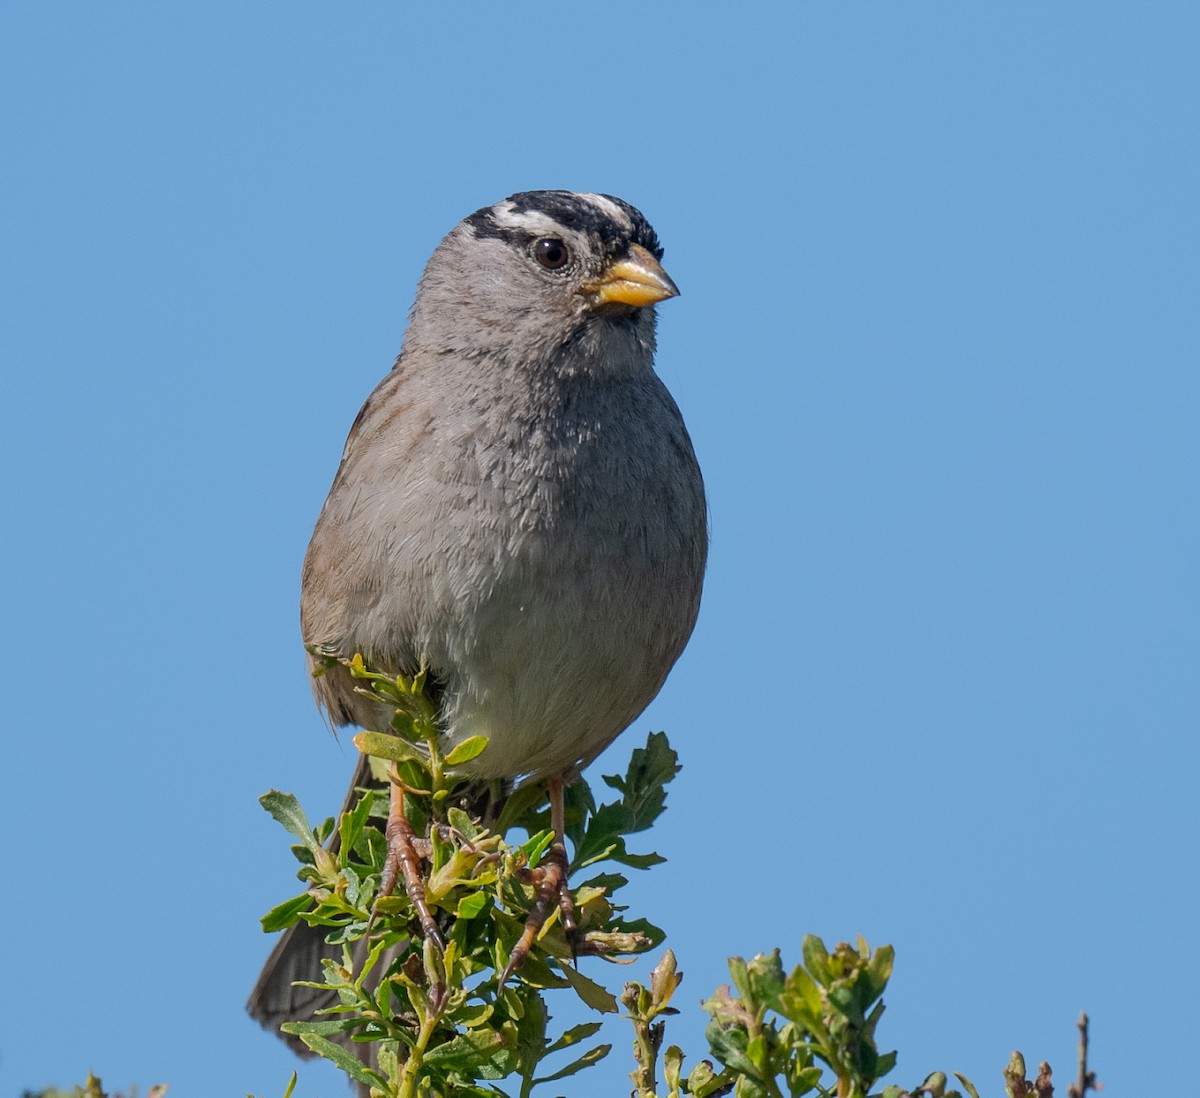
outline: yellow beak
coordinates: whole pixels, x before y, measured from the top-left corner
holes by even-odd
[[[678,295],[680,291],[651,253],[640,245],[632,244],[625,256],[610,265],[598,279],[584,284],[582,288],[594,305],[619,304],[634,307],[644,307]]]

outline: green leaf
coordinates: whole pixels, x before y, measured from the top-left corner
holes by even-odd
[[[327,1036],[333,1034],[361,1028],[363,1024],[363,1019],[355,1017],[349,1017],[334,1020],[285,1022],[280,1027],[282,1032],[301,1036],[306,1033]]]
[[[627,833],[633,821],[633,814],[623,801],[604,803],[592,813],[589,828],[606,835],[617,835]]]
[[[642,854],[631,854],[621,851],[611,855],[612,860],[632,868],[645,869],[665,862],[666,858],[656,853]]]
[[[483,829],[464,811],[460,808],[451,806],[447,812],[447,820],[451,827],[469,840],[474,840],[483,833]]]
[[[678,1094],[684,1056],[681,1049],[675,1045],[670,1045],[663,1054],[663,1072],[669,1094]]]
[[[315,866],[316,862],[315,850],[319,848],[315,845],[316,841],[314,835],[314,845],[296,844],[291,845],[290,849],[292,853],[303,866]],[[298,871],[298,876],[303,872],[304,871]]]
[[[562,973],[580,998],[588,1006],[603,1013],[616,1013],[618,1009],[616,998],[602,986],[579,973],[574,967],[564,963],[561,967]]]
[[[966,1077],[958,1072],[954,1072],[956,1077],[967,1091],[971,1098],[980,1098],[979,1094],[974,1084]]]
[[[310,849],[320,847],[305,814],[294,795],[276,790],[271,790],[259,797],[259,802],[270,814],[278,822],[291,834],[302,841]]]
[[[489,897],[487,893],[481,891],[468,894],[460,898],[457,904],[455,912],[456,918],[469,920],[475,918],[483,912],[489,903]]]
[[[459,1072],[487,1079],[500,1079],[511,1073],[516,1065],[516,1027],[509,1021],[500,1030],[480,1029],[463,1034],[429,1050],[424,1057],[425,1064],[437,1068],[439,1072]]]
[[[623,804],[630,819],[622,833],[630,833],[647,829],[664,810],[666,794],[664,788],[680,771],[677,754],[670,746],[665,733],[649,733],[646,747],[634,750],[624,779],[614,776],[604,776],[605,783],[624,793]]]
[[[752,1000],[752,992],[748,975],[748,968],[744,958],[737,956],[727,958],[727,964],[734,986],[741,997],[747,1000]]]
[[[566,832],[574,848],[578,847],[582,841],[586,822],[595,813],[596,807],[595,798],[590,786],[584,782],[576,782],[566,788],[564,792],[565,826]]]
[[[824,1027],[821,1020],[822,1008],[820,994],[816,984],[808,972],[802,966],[797,966],[787,979],[780,997],[779,1011],[811,1036],[824,1035]]]
[[[288,928],[297,922],[301,913],[307,910],[312,904],[312,896],[305,892],[274,907],[262,917],[260,921],[264,932],[269,933]]]
[[[654,1006],[661,1008],[666,1008],[682,980],[682,973],[678,971],[677,960],[672,950],[668,949],[650,972],[650,989]]]
[[[861,978],[864,982],[868,991],[870,1002],[882,995],[893,972],[895,952],[893,947],[889,945],[883,945],[878,948],[863,969]]]
[[[453,1012],[452,1019],[455,1025],[468,1029],[478,1028],[490,1019],[494,1013],[495,1008],[492,1004],[480,1003],[472,1006],[464,1006]]]
[[[441,1070],[451,1070],[468,1071],[482,1059],[486,1059],[496,1050],[504,1047],[505,1041],[503,1035],[495,1030],[488,1029],[472,1031],[459,1035],[444,1043],[431,1048],[425,1053],[424,1061],[427,1065],[436,1066]]]
[[[628,878],[622,874],[613,872],[599,874],[583,882],[579,887],[588,887],[602,889],[610,896],[620,888],[628,884]]]
[[[354,850],[370,816],[374,798],[374,793],[364,793],[350,810],[343,814],[339,822],[339,844],[344,857]]]
[[[768,954],[758,954],[747,964],[747,978],[756,1002],[781,1012],[781,997],[785,984],[785,978],[779,950],[777,949]]]
[[[697,1062],[687,1077],[687,1089],[689,1093],[700,1098],[706,1098],[723,1087],[728,1081],[732,1086],[732,1080],[728,1079],[723,1071],[720,1076],[714,1073],[712,1065],[708,1060]]]
[[[623,842],[619,839],[606,844],[602,841],[590,842],[585,838],[585,845],[581,844],[571,865],[572,872],[608,859],[623,846]]]
[[[746,1053],[749,1060],[755,1065],[756,1075],[760,1078],[766,1078],[769,1073],[768,1068],[768,1048],[766,1037],[760,1033],[751,1037],[746,1046]]]
[[[797,1070],[792,1077],[790,1087],[791,1095],[796,1096],[801,1095],[817,1087],[823,1073],[822,1068],[817,1066],[809,1066]]]
[[[316,839],[319,844],[324,845],[332,834],[335,828],[335,820],[331,817],[327,817],[322,823],[314,828],[314,834]]]
[[[394,733],[408,743],[415,744],[420,741],[421,737],[416,721],[413,715],[403,710],[397,710],[392,716],[390,724]]]
[[[827,995],[828,1002],[842,1015],[857,1025],[861,1025],[864,1019],[858,999],[853,988],[841,985],[828,988]]]
[[[817,935],[805,934],[802,941],[802,954],[804,965],[817,984],[828,988],[831,979],[829,960],[829,955],[822,940]]]
[[[452,767],[461,765],[479,756],[488,747],[488,738],[481,735],[475,735],[467,738],[456,745],[444,758],[445,765]]]
[[[330,945],[357,941],[365,935],[370,922],[365,919],[358,919],[347,923],[330,931],[325,938]]]
[[[864,1040],[847,1050],[847,1056],[859,1077],[869,1083],[874,1081],[882,1073],[877,1070],[878,1055],[872,1046]]]
[[[557,975],[546,961],[534,951],[525,961],[518,972],[522,984],[537,989],[543,990],[551,988],[560,989],[569,986],[568,982]],[[501,969],[502,965],[496,965],[497,969]]]
[[[744,1054],[749,1039],[746,1029],[740,1025],[724,1025],[714,1017],[707,1026],[705,1034],[712,1051],[723,1064],[744,1075],[753,1076],[756,1070],[754,1065]]]
[[[422,762],[427,762],[427,757],[421,751],[398,736],[374,731],[364,731],[353,736],[353,742],[361,753],[374,757],[397,761],[416,759]]]
[[[752,1077],[746,1077],[738,1080],[736,1090],[737,1098],[768,1098],[769,1093],[763,1084]]]
[[[525,855],[531,868],[536,868],[545,852],[554,841],[555,836],[553,830],[546,830],[533,835],[519,848]]]
[[[563,1068],[550,1075],[541,1077],[534,1080],[534,1085],[551,1082],[573,1075],[581,1070],[594,1064],[606,1057],[613,1047],[607,1043],[591,1049],[580,1057]]]
[[[665,940],[666,934],[662,929],[643,918],[629,920],[616,920],[614,924],[619,930],[628,933],[645,935],[653,946]]]
[[[552,1044],[545,1048],[545,1055],[567,1048],[589,1038],[598,1032],[604,1025],[600,1022],[590,1022],[577,1025],[567,1030]]]
[[[297,1034],[307,1047],[332,1062],[355,1081],[384,1090],[387,1086],[386,1080],[376,1072],[368,1068],[353,1054],[339,1045],[316,1033]]]

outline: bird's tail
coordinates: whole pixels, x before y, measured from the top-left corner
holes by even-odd
[[[322,961],[327,958],[342,961],[342,947],[324,942],[329,928],[310,925],[302,920],[284,931],[265,963],[246,1004],[247,1012],[266,1029],[281,1038],[302,1058],[313,1058],[316,1054],[295,1035],[279,1032],[283,1022],[311,1020],[318,1011],[336,1005],[339,1000],[336,992],[296,985],[297,981],[321,982],[324,978]],[[381,787],[379,780],[373,776],[366,756],[361,755],[341,812],[346,812],[355,804],[363,788]],[[377,1042],[352,1042],[348,1034],[334,1034],[329,1038],[342,1044],[371,1067],[376,1067]],[[339,832],[335,829],[330,848],[336,852]],[[367,943],[364,939],[355,945],[365,955]],[[375,971],[386,972],[388,965],[385,961]],[[361,1098],[367,1098],[367,1089],[360,1088]]]

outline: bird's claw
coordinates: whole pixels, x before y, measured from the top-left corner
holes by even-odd
[[[573,902],[567,880],[567,860],[565,848],[560,838],[556,839],[547,851],[542,865],[530,873],[536,885],[534,901],[520,937],[514,946],[499,981],[501,986],[524,964],[538,935],[550,917],[553,903],[557,902],[563,927],[574,956],[577,931]]]
[[[379,894],[371,916],[373,921],[378,909],[378,900],[392,895],[398,882],[403,879],[405,892],[416,913],[424,938],[440,950],[445,949],[441,934],[429,908],[420,871],[420,856],[417,849],[418,840],[403,810],[403,796],[397,786],[393,785],[388,821],[385,830],[387,854],[381,876]]]

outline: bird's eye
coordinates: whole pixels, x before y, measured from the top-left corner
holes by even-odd
[[[567,264],[570,258],[568,248],[562,240],[555,238],[545,238],[537,241],[533,248],[534,255],[539,264],[550,270],[559,270]]]

